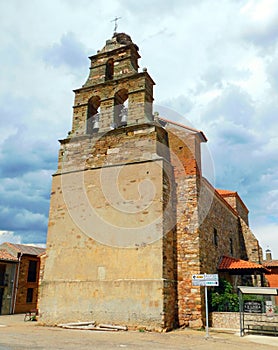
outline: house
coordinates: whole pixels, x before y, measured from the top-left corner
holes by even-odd
[[[65,139],[61,140],[57,171],[53,174],[45,264],[40,296],[41,321],[47,324],[87,320],[123,324],[136,328],[141,327],[152,329],[170,329],[177,326],[202,327],[205,307],[203,287],[192,286],[192,274],[212,273],[216,273],[221,256],[228,256],[260,264],[262,260],[262,251],[256,238],[249,227],[247,208],[236,191],[217,190],[202,176],[201,144],[208,141],[202,131],[169,120],[166,115],[161,116],[153,111],[153,88],[155,84],[145,67],[139,72],[139,50],[126,33],[114,33],[101,50],[91,57],[90,73],[84,85],[74,91],[75,97],[73,109],[72,128]]]
[[[270,249],[267,249],[266,252],[266,259],[263,263],[263,266],[269,270],[270,272],[265,276],[269,287],[274,287],[278,288],[278,260],[273,260],[272,258],[272,254]],[[275,297],[275,303],[277,307],[278,305],[278,297]]]
[[[18,259],[16,258],[5,250],[0,250],[0,315],[5,315],[13,313],[14,303],[14,282],[16,279],[17,273]]]
[[[7,254],[13,263],[13,268],[11,272],[8,276],[8,285],[10,285],[10,293],[12,301],[8,314],[15,313],[24,313],[37,308],[38,285],[40,269],[40,259],[39,255],[45,251],[45,249],[33,246],[5,242],[0,245],[0,255]]]

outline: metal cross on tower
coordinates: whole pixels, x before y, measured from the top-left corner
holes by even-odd
[[[110,22],[115,22],[114,31],[114,33],[116,33],[118,26],[118,25],[117,21],[122,18],[120,17],[116,17]]]

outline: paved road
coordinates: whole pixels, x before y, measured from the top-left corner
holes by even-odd
[[[55,327],[46,327],[40,326],[35,322],[23,322],[23,315],[14,315],[12,316],[0,316],[0,350],[13,350],[36,349],[40,350],[77,349],[109,350],[114,349],[140,350],[144,349],[149,350],[228,350],[266,350],[277,349],[278,345],[278,338],[262,336],[249,336],[241,338],[237,335],[211,332],[209,339],[205,340],[205,332],[186,330],[179,330],[168,333],[144,333],[131,331],[125,332],[101,332],[82,330],[68,330]]]

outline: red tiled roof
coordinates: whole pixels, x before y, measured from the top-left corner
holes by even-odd
[[[46,249],[34,246],[29,245],[17,244],[7,242],[0,244],[0,248],[6,249],[12,254],[14,254],[14,256],[18,253],[20,253],[30,255],[34,255],[36,256],[44,252],[45,250]]]
[[[236,191],[224,190],[220,189],[216,189],[216,191],[220,194],[224,196],[227,195],[227,196],[232,195],[230,196],[234,196],[238,193]]]
[[[259,264],[248,261],[243,260],[234,258],[233,257],[223,256],[221,259],[220,264],[219,262],[218,270],[247,270],[245,269],[252,270],[264,270],[268,272],[269,272],[269,270],[263,266]]]
[[[248,213],[249,211],[245,204],[241,198],[236,191],[226,190],[220,189],[216,189],[216,190],[225,200],[225,197],[235,197],[239,200],[242,205],[246,210]]]
[[[270,267],[278,267],[278,260],[268,260],[263,262],[263,266]]]
[[[10,254],[5,250],[0,250],[0,260],[11,261],[16,262],[18,261],[17,258],[16,258]]]

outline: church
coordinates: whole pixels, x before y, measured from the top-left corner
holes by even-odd
[[[257,264],[262,263],[262,251],[256,238],[248,226],[248,210],[237,192],[215,189],[202,175],[201,144],[208,141],[202,131],[169,120],[166,115],[161,116],[153,111],[153,88],[155,84],[146,68],[139,70],[139,50],[128,34],[115,32],[102,49],[90,58],[90,73],[84,85],[74,91],[75,97],[73,109],[72,128],[66,138],[60,141],[57,172],[53,173],[45,264],[41,286],[39,307],[41,321],[46,324],[93,320],[100,323],[124,324],[132,328],[144,327],[148,329],[167,330],[180,326],[200,327],[204,318],[204,287],[192,286],[192,275],[201,273],[216,274],[222,257],[241,259]]]

